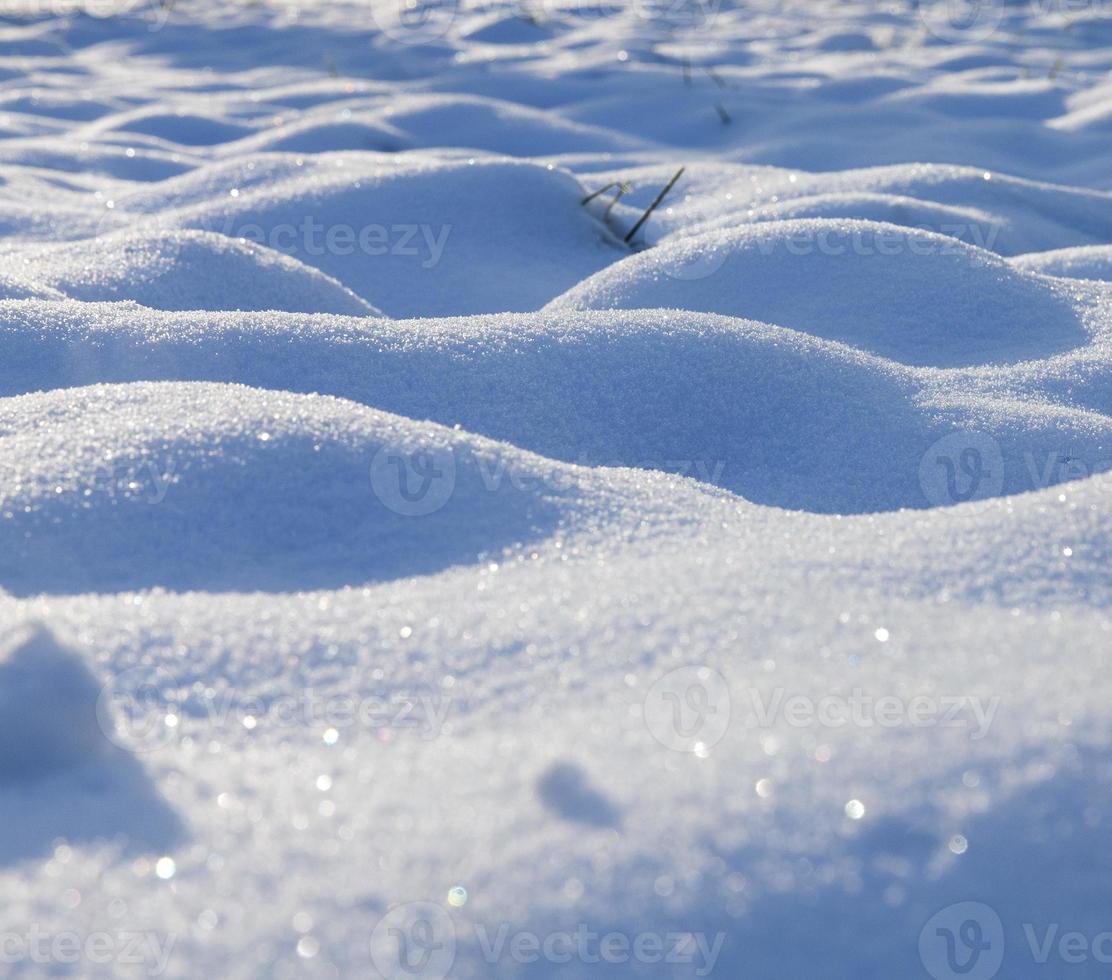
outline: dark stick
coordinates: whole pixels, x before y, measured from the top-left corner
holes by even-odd
[[[605,185],[601,188],[583,198],[581,201],[581,206],[585,205],[595,198],[612,188],[621,186],[619,182],[612,182]]]
[[[624,238],[624,241],[628,244],[656,208],[663,200],[684,172],[685,167],[681,166],[645,211],[637,222]]]

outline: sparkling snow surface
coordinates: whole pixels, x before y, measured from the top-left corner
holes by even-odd
[[[720,977],[724,980],[1016,980],[1105,976],[1112,956],[1112,25],[1112,9],[1098,0],[992,2],[485,0],[394,5],[96,1],[83,11],[62,2],[5,8],[0,45],[0,966],[5,976],[288,978]],[[680,166],[684,174],[627,246],[622,239]]]

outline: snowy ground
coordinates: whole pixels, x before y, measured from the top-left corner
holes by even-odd
[[[6,3],[0,34],[0,955],[4,976],[543,978],[615,976],[854,980],[1101,977],[1112,968],[1112,618],[1112,6],[1099,0],[960,3],[853,0],[473,0],[394,11],[391,6],[91,0],[87,9]],[[628,245],[622,239],[680,165],[681,179]]]

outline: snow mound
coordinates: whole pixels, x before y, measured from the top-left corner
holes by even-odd
[[[1080,279],[1112,281],[1112,246],[1080,246],[1039,253],[1032,253],[1016,257],[1011,260],[1015,267],[1025,271],[1047,275]]]
[[[23,275],[14,275],[0,272],[0,295],[4,299],[33,299],[60,300],[65,298],[64,294],[39,282],[35,282]]]
[[[228,141],[250,133],[251,129],[223,118],[183,112],[167,113],[142,109],[123,117],[115,117],[112,121],[114,130],[123,133],[131,133],[154,137],[175,144],[191,146],[210,146]]]
[[[103,755],[108,743],[98,721],[98,701],[102,688],[78,654],[61,646],[46,629],[36,627],[21,630],[7,637],[0,653],[0,785],[13,780],[30,780],[95,761]]]
[[[248,149],[257,152],[290,152],[313,153],[337,151],[359,151],[394,152],[411,148],[412,142],[406,135],[380,120],[377,112],[356,112],[340,110],[340,120],[336,119],[336,111],[329,107],[328,113],[306,113],[305,117],[245,139],[239,144],[241,152]]]
[[[204,194],[201,202],[180,210],[179,223],[269,244],[330,275],[391,317],[533,310],[622,255],[607,230],[579,206],[583,190],[570,175],[527,163],[482,160],[454,162],[407,155],[321,154],[310,173],[291,164],[292,175],[283,166],[245,186],[231,185],[239,194],[214,197],[204,175],[180,184],[182,194]],[[171,182],[159,192],[167,197],[179,193],[179,186]],[[224,169],[207,178],[231,179]]]
[[[789,196],[805,193],[807,188],[837,197],[839,193],[857,191],[917,199],[927,204],[956,210],[959,216],[944,223],[926,215],[925,224],[934,231],[958,236],[964,241],[1008,256],[1041,249],[1103,242],[1112,226],[1112,194],[1105,190],[1033,180],[978,167],[915,163],[883,167],[868,167],[844,172],[803,175],[787,188]],[[951,230],[956,223],[961,233]]]
[[[558,34],[552,25],[528,16],[517,14],[505,15],[497,13],[484,18],[479,26],[469,27],[466,32],[466,38],[470,41],[488,44],[511,45],[530,45],[550,40]]]
[[[886,95],[878,101],[883,105],[922,108],[941,115],[963,118],[989,117],[1050,118],[1062,113],[1065,101],[1065,89],[1051,80],[1041,79],[1022,81],[1013,80],[978,80],[969,78],[955,79],[944,76],[930,84],[913,89],[906,89]]]
[[[414,144],[429,147],[450,146],[474,149],[526,158],[561,153],[612,151],[616,146],[628,149],[645,145],[631,138],[616,138],[612,131],[563,119],[558,113],[545,112],[498,99],[440,95],[404,97],[394,100],[386,118],[391,124],[409,135]],[[538,29],[522,21],[522,30],[541,34]]]
[[[920,467],[939,439],[952,438],[934,453],[945,457],[964,432],[991,440],[994,472],[982,489],[999,495],[1033,489],[1047,459],[1064,452],[1084,463],[1086,473],[1107,469],[1112,419],[1055,403],[1021,373],[1022,400],[984,385],[975,375],[908,368],[785,328],[709,314],[671,311],[591,311],[405,321],[219,314],[132,314],[121,308],[23,302],[0,305],[0,395],[87,384],[151,380],[226,382],[327,394],[412,419],[424,419],[508,443],[552,459],[588,466],[649,468],[679,474],[732,491],[753,502],[826,513],[858,513],[957,502],[924,487]]]
[[[655,213],[650,225],[687,235],[761,221],[813,218],[843,218],[885,222],[933,231],[1006,256],[1105,242],[1112,227],[1112,195],[1107,191],[1036,181],[981,168],[920,163],[809,173],[798,169],[759,167],[718,163],[698,163],[688,168],[678,193],[670,197],[668,213]],[[637,184],[646,196],[636,202],[643,208],[650,202],[649,194],[669,176],[666,167],[643,168]],[[639,177],[639,171],[608,170],[598,183]]]
[[[88,241],[16,251],[0,257],[0,265],[48,284],[57,294],[88,302],[129,300],[159,310],[270,310],[361,315],[377,315],[374,307],[323,273],[288,256],[242,239],[234,240],[218,234],[188,230],[151,234],[116,232]]]
[[[761,205],[754,209],[753,220],[759,222],[812,218],[838,218],[871,221],[932,230],[994,251],[1003,222],[991,212],[966,206],[934,203],[903,195],[861,192],[834,192],[787,199]],[[698,231],[719,230],[737,222],[724,218],[698,226]],[[975,234],[979,234],[980,241],[969,240]]]
[[[434,425],[391,416],[335,399],[204,384],[136,384],[66,390],[11,399],[0,407],[5,477],[0,497],[0,584],[15,593],[109,591],[158,585],[178,589],[296,589],[340,586],[428,572],[549,537],[575,516],[581,480],[574,467],[557,467],[524,453]]]
[[[696,310],[761,320],[848,344],[906,364],[943,367],[1021,361],[1076,348],[1089,339],[1071,297],[1045,279],[1017,270],[996,255],[943,235],[883,223],[815,219],[766,223],[671,240],[621,261],[573,288],[550,303],[546,310],[661,308]]]

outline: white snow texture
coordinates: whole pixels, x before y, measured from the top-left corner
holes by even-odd
[[[1102,672],[1112,640],[1112,23],[1103,2],[896,0],[421,0],[417,3],[11,0],[0,23],[0,965],[5,976],[576,980],[580,977],[1089,980],[1112,963],[1112,673]],[[677,182],[631,237],[629,233],[680,167]]]

